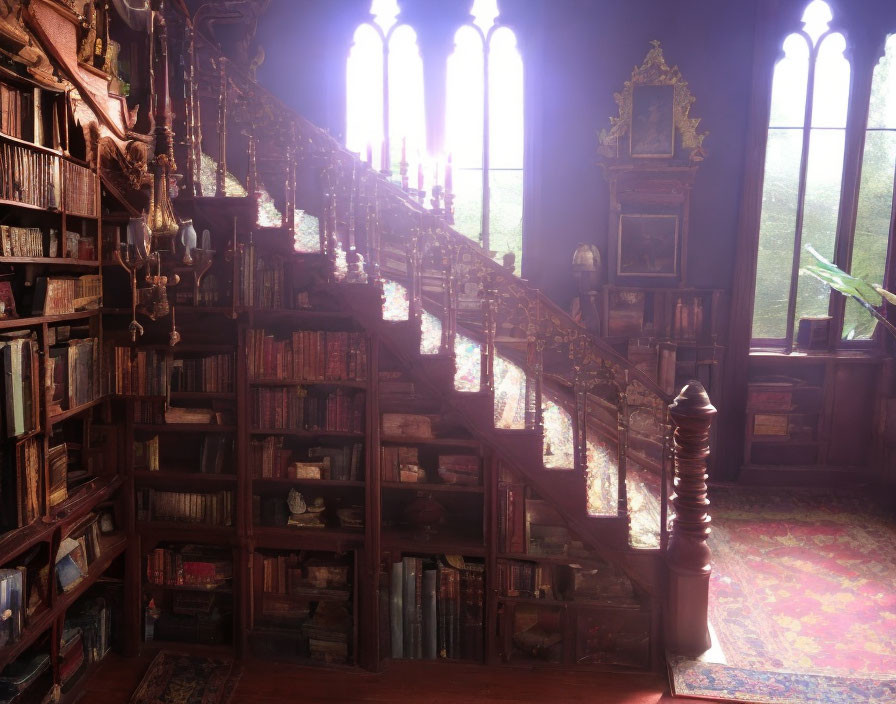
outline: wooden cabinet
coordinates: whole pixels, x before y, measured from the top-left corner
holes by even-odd
[[[876,389],[881,369],[881,361],[878,357],[861,354],[802,354],[754,353],[750,355],[745,432],[745,460],[740,480],[752,483],[812,485],[852,481],[869,477],[873,440]]]

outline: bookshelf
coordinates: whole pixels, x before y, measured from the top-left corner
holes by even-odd
[[[0,465],[3,523],[0,535],[0,592],[14,616],[0,627],[0,670],[9,666],[37,677],[36,691],[60,687],[63,702],[73,700],[75,685],[92,671],[119,636],[106,631],[98,642],[97,623],[111,624],[110,610],[99,606],[109,594],[122,601],[127,543],[124,518],[125,481],[118,467],[120,437],[104,382],[103,361],[98,353],[105,337],[101,315],[103,275],[99,177],[95,165],[85,161],[67,141],[63,94],[34,86],[26,80],[4,73],[0,78],[4,109],[0,131],[0,342],[5,383]],[[88,637],[94,646],[85,660],[82,645]]]

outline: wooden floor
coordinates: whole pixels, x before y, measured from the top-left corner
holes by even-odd
[[[698,702],[698,700],[669,697],[666,678],[657,674],[621,674],[481,667],[469,665],[434,663],[396,663],[380,674],[306,667],[252,660],[243,663],[241,677],[230,704],[325,704],[366,702],[412,704],[493,704],[497,703],[580,704],[646,704]],[[151,655],[129,659],[111,653],[85,687],[87,691],[81,702],[93,704],[126,704],[150,663]]]

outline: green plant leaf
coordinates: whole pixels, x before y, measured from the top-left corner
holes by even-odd
[[[815,259],[817,264],[804,267],[806,271],[811,271],[818,278],[845,295],[855,296],[862,299],[875,306],[882,304],[882,297],[872,285],[857,277],[852,276],[819,254],[811,245],[807,244],[805,248]]]
[[[891,304],[896,305],[896,294],[893,293],[884,289],[880,286],[872,283],[872,286],[877,293]]]

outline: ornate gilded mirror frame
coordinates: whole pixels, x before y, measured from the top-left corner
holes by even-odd
[[[693,163],[702,161],[705,156],[702,145],[708,132],[698,133],[697,129],[700,119],[689,117],[690,108],[695,99],[677,66],[669,67],[665,60],[659,41],[654,40],[641,66],[634,68],[630,80],[626,81],[622,91],[613,95],[619,109],[618,117],[610,117],[611,127],[600,131],[598,138],[598,155],[610,159],[633,158],[662,158],[683,160],[683,152],[687,153],[687,161]],[[637,138],[637,129],[641,121],[650,121],[650,116],[642,116],[638,109],[642,106],[649,111],[667,108],[671,114],[671,148],[654,154],[637,149],[637,142],[633,145],[633,126]],[[655,115],[656,122],[665,123],[665,113]],[[655,95],[640,99],[645,92]],[[665,146],[669,146],[669,141],[664,138]]]

